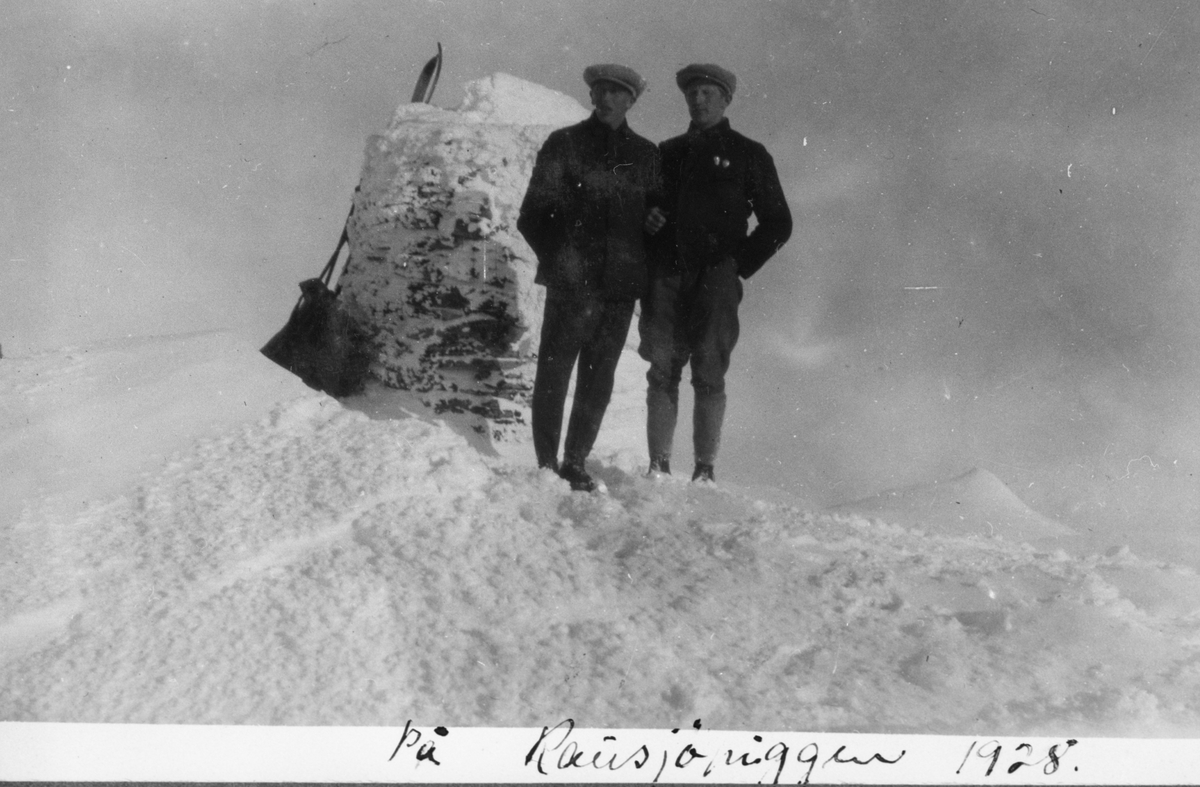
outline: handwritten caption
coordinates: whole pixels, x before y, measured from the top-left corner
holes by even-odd
[[[853,736],[848,744],[831,735],[833,743],[801,738],[772,738],[766,735],[729,732],[707,732],[705,738],[677,728],[669,731],[614,731],[577,729],[573,719],[566,719],[533,735],[533,730],[521,731],[530,736],[517,745],[523,754],[516,765],[526,773],[552,777],[569,773],[622,774],[641,781],[671,781],[711,777],[776,784],[785,783],[808,784],[816,777],[840,781],[857,777],[876,780],[896,771],[907,756],[911,766],[915,754],[903,746],[903,735],[890,747],[867,744],[864,739],[888,742],[887,736]],[[967,744],[955,771],[943,747],[935,761],[923,763],[928,772],[970,781],[1005,783],[1009,775],[1024,778],[1038,774],[1052,782],[1054,775],[1067,770],[1077,774],[1079,767],[1063,761],[1079,742],[1074,738],[1056,742],[1002,744],[998,739],[962,741]],[[450,729],[440,726],[421,730],[408,720],[387,761],[434,767],[443,765],[451,739]],[[511,742],[506,742],[503,749],[517,755]],[[702,729],[699,718],[692,725],[696,733]]]
[[[798,782],[807,785],[818,762],[823,769],[832,765],[895,765],[905,756],[906,750],[886,754],[875,752],[869,754],[851,752],[845,744],[823,759],[820,747],[814,742],[807,743],[795,752],[782,740],[768,745],[762,735],[752,735],[752,746],[710,750],[696,742],[686,742],[678,747],[651,747],[648,743],[620,745],[615,735],[604,735],[600,747],[591,749],[572,738],[576,725],[569,718],[552,727],[545,727],[535,743],[525,756],[523,764],[536,768],[537,773],[544,775],[575,769],[590,769],[617,772],[628,767],[638,770],[658,766],[653,780],[656,784],[670,768],[675,771],[695,770],[705,777],[728,768],[764,770],[771,771],[772,783],[778,784],[791,764],[802,774]],[[701,725],[698,720],[693,726],[699,731]],[[673,771],[670,777],[683,775]],[[678,735],[679,729],[670,732]]]

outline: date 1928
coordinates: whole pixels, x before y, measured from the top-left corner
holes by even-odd
[[[1014,747],[1013,761],[1006,768],[1007,774],[1013,774],[1026,767],[1034,768],[1041,766],[1042,774],[1051,775],[1057,772],[1070,748],[1079,742],[1074,739],[1067,739],[1061,752],[1057,743],[1050,746],[1045,756],[1036,760],[1032,759],[1035,755],[1034,745],[1027,743],[1021,743]],[[990,761],[984,774],[985,778],[992,775],[1002,759],[1003,747],[998,740],[991,740],[981,744],[976,739],[971,744],[955,774],[962,774],[972,757]],[[1025,759],[1014,759],[1018,755]]]

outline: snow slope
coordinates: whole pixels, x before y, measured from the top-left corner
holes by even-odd
[[[1029,508],[996,476],[985,469],[974,468],[963,475],[944,482],[897,490],[890,490],[857,502],[836,506],[833,510],[862,514],[930,532],[962,534],[976,532],[981,535],[998,535],[1011,540],[1034,540],[1068,536],[1073,533],[1069,528]]]
[[[215,435],[225,428],[254,418],[281,397],[297,396],[310,390],[290,374],[262,375],[262,357],[256,349],[224,333],[199,333],[186,336],[146,337],[75,347],[25,358],[5,358],[0,366],[0,489],[0,524],[14,521],[24,506],[50,507],[69,517],[87,502],[110,496],[119,486],[201,437]]]
[[[1119,548],[1103,555],[1070,554],[1070,539],[1052,529],[994,534],[979,523],[1015,512],[1041,520],[983,470],[943,486],[957,490],[948,502],[929,489],[888,496],[887,504],[823,513],[775,496],[643,478],[636,398],[640,367],[624,362],[617,407],[607,424],[593,465],[607,492],[578,494],[523,455],[480,451],[460,424],[430,417],[409,394],[377,388],[346,405],[314,392],[226,334],[149,338],[0,361],[4,499],[21,485],[29,489],[0,519],[0,720],[324,725],[418,724],[536,726],[571,716],[584,726],[671,727],[702,718],[706,727],[949,733],[1192,736],[1200,730],[1200,582],[1192,570],[1151,563]]]

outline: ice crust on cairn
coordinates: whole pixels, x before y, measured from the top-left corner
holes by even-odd
[[[436,413],[472,413],[477,419],[472,427],[492,440],[508,440],[525,422],[535,367],[544,293],[534,282],[536,259],[515,226],[539,147],[553,130],[583,120],[589,112],[573,98],[507,74],[499,73],[466,84],[464,101],[452,111],[425,104],[403,104],[396,110],[386,131],[368,138],[364,165],[349,226],[350,256],[339,280],[343,300],[378,343],[373,373],[388,386],[414,391]]]

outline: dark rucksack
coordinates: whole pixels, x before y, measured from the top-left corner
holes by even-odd
[[[263,346],[261,351],[266,357],[298,376],[311,387],[337,397],[344,397],[361,392],[368,378],[370,365],[375,355],[374,344],[369,333],[356,323],[338,299],[339,289],[331,289],[329,285],[340,251],[348,242],[348,227],[345,227],[333,254],[319,276],[300,283],[301,295],[284,327]]]

